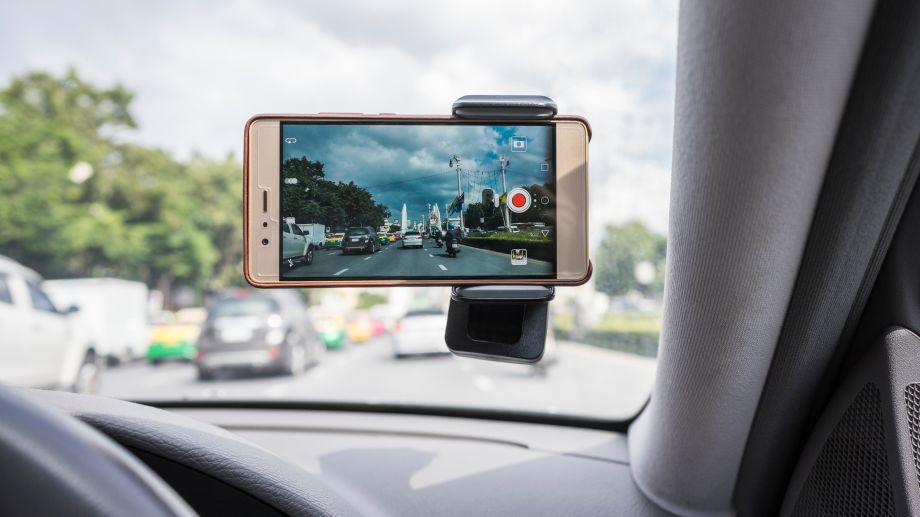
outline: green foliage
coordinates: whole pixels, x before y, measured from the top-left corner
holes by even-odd
[[[576,336],[573,327],[574,323],[570,315],[560,314],[554,318],[554,333],[558,339],[567,340],[572,339],[582,343],[618,351],[649,357],[656,357],[661,323],[661,315],[657,313],[614,313],[608,315],[597,324]]]
[[[610,296],[623,295],[633,290],[648,295],[661,293],[663,286],[664,266],[666,247],[665,237],[652,231],[639,222],[634,221],[621,225],[607,225],[603,238],[592,259],[594,264],[597,290]],[[637,263],[648,261],[655,267],[655,277],[652,283],[648,285],[640,284],[636,277],[635,270]]]
[[[388,299],[386,295],[378,292],[364,291],[359,293],[357,303],[357,309],[368,309],[376,305],[379,305],[387,303]]]
[[[121,142],[111,136],[136,127],[130,112],[131,94],[120,86],[106,89],[87,84],[72,70],[60,78],[37,72],[16,78],[0,91],[0,197],[0,252],[35,269],[47,277],[113,276],[141,280],[168,293],[173,286],[185,285],[203,291],[240,283],[242,238],[241,221],[241,166],[232,155],[216,162],[197,156],[181,164],[164,151]],[[88,175],[71,175],[78,163]]]
[[[526,243],[548,243],[552,241],[551,236],[543,236],[542,232],[538,229],[522,230],[516,233],[506,232],[499,232],[488,234],[478,234],[474,233],[469,237],[465,238],[464,241],[488,240],[499,241],[508,241]]]
[[[376,229],[390,214],[386,207],[375,202],[371,194],[365,189],[353,183],[333,182],[325,179],[324,164],[320,162],[314,162],[305,157],[287,159],[282,166],[282,175],[287,180],[296,179],[295,184],[285,186],[282,190],[283,217],[293,217],[297,223],[320,223],[333,228],[343,228],[351,226],[372,226]]]

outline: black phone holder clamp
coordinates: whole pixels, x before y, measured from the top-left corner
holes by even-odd
[[[548,325],[548,306],[555,294],[554,287],[531,285],[519,286],[503,285],[452,287],[445,338],[448,347],[454,355],[497,361],[529,364],[538,362],[543,356]],[[556,103],[546,96],[514,96],[468,95],[460,98],[454,103],[452,113],[454,117],[482,120],[545,120],[554,117],[558,111]]]

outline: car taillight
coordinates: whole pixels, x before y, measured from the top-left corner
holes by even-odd
[[[398,323],[395,323],[393,331],[395,333],[400,333],[402,328],[401,323],[397,322]]]
[[[274,345],[273,346],[269,346],[267,350],[268,350],[269,356],[273,359],[277,359],[281,357],[281,350],[280,346]]]
[[[195,359],[199,361],[203,359],[205,355],[205,352],[201,349],[199,348],[196,352],[196,354]]]

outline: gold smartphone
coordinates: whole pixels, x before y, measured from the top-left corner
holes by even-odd
[[[453,117],[339,114],[311,115],[257,115],[246,123],[244,139],[244,274],[249,283],[258,287],[520,284],[575,285],[586,282],[592,274],[588,257],[588,124],[583,118],[565,115],[542,121],[457,119]]]

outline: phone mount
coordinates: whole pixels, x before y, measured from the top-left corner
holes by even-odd
[[[538,362],[543,356],[548,325],[548,305],[555,295],[554,287],[544,286],[524,286],[485,285],[452,288],[445,338],[447,346],[455,355],[495,361],[530,364]],[[452,115],[458,118],[516,120],[549,120],[558,113],[557,104],[546,96],[514,96],[466,95],[453,103]]]

